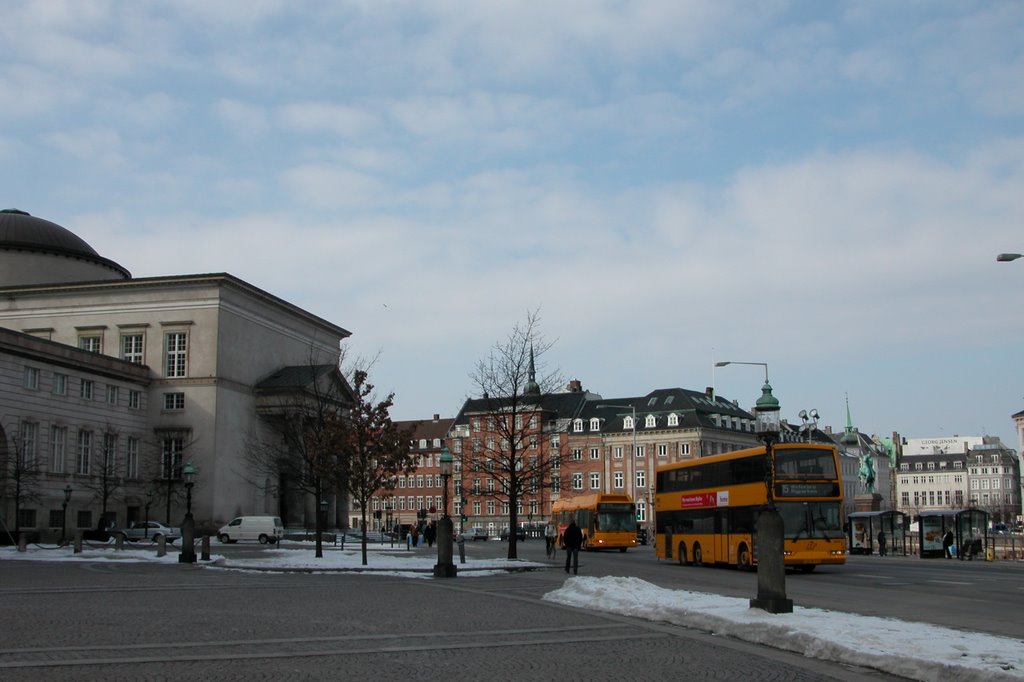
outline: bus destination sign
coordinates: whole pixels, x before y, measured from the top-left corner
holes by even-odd
[[[775,487],[775,493],[776,497],[830,497],[838,495],[838,484],[834,483],[818,483],[789,482],[785,483],[777,483]]]
[[[729,505],[729,491],[717,491],[719,492],[702,493],[682,495],[680,505],[684,509],[690,508],[713,507],[717,506],[720,507]]]

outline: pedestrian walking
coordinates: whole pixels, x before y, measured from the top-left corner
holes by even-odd
[[[565,570],[567,574],[572,564],[573,574],[578,574],[578,564],[579,552],[582,546],[583,540],[583,535],[581,530],[573,520],[564,532],[562,538],[566,553]]]
[[[546,546],[546,555],[549,559],[553,559],[555,556],[555,546],[557,535],[557,528],[552,520],[545,525],[544,534]]]
[[[883,531],[880,530],[877,537],[878,544],[879,550],[879,556],[886,556],[886,537]]]
[[[954,536],[951,529],[947,529],[943,537],[942,545],[944,557],[948,559],[953,557],[953,552],[952,550],[954,542]]]

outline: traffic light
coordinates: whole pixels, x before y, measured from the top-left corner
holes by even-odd
[[[462,523],[464,523],[468,521],[468,516],[464,514],[462,514],[460,519]]]

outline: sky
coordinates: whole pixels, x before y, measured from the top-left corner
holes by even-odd
[[[533,311],[551,347],[541,364],[607,398],[639,397],[659,388],[715,389],[749,408],[760,394],[762,368],[734,365],[713,371],[715,361],[765,362],[784,417],[797,424],[799,410],[818,409],[822,426],[844,427],[848,400],[853,424],[866,433],[917,438],[991,434],[1018,449],[1011,415],[1024,409],[1020,373],[1024,363],[1024,260],[997,264],[996,254],[1024,250],[1024,4],[1012,1],[884,2],[609,0],[294,3],[283,0],[139,2],[0,0],[0,93],[0,208],[17,208],[64,226],[138,277],[226,271],[351,331],[349,356],[376,359],[371,378],[382,393],[395,392],[395,419],[453,416],[473,390],[473,367]]]
[[[634,577],[608,576],[574,576],[566,577],[564,585],[542,596],[547,601],[574,607],[683,626],[798,653],[813,658],[871,668],[910,679],[934,682],[990,682],[1024,680],[1024,652],[1018,639],[906,621],[796,606],[791,614],[772,614],[749,607],[749,599],[683,590],[668,590]],[[313,549],[266,550],[248,559],[211,554],[211,563],[198,562],[210,570],[245,570],[276,571],[318,568],[326,572],[362,570],[360,550],[325,547],[322,559],[313,558]],[[84,549],[78,556],[70,548],[34,547],[22,554],[12,547],[0,548],[0,560],[99,562],[105,561],[178,563],[176,549],[159,559],[152,550],[134,549],[115,551],[110,547]],[[430,579],[437,557],[370,545],[365,575],[383,574]],[[510,569],[560,570],[556,559],[554,568],[539,562],[468,558],[457,579],[465,579],[505,572]]]

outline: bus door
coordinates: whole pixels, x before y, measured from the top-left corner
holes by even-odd
[[[709,557],[705,556],[703,561],[725,562],[729,561],[729,534],[728,509],[714,509],[714,557]]]

